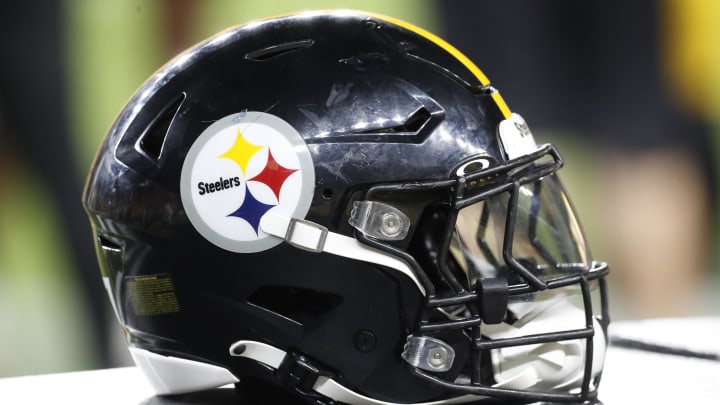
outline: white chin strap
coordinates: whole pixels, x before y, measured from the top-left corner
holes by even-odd
[[[323,252],[356,260],[378,264],[401,273],[412,280],[422,294],[426,294],[425,290],[407,263],[394,256],[363,244],[354,238],[328,231],[325,227],[310,221],[295,219],[279,213],[269,212],[260,219],[260,229],[267,234],[280,238],[295,247],[305,250],[318,253]]]
[[[491,351],[495,379],[498,387],[518,389],[545,390],[566,389],[579,391],[584,376],[586,356],[586,339],[569,340],[502,348]],[[493,339],[499,339],[517,337],[568,330],[568,325],[577,325],[578,330],[585,327],[584,311],[563,300],[543,309],[529,320],[519,325],[500,324],[496,325],[483,325],[483,334]],[[605,350],[607,343],[600,324],[593,318],[595,333],[593,337],[593,356],[591,377],[596,377],[603,367]],[[596,389],[591,384],[590,389]]]
[[[407,404],[408,403],[396,403],[377,400],[363,395],[351,390],[329,377],[319,375],[312,388],[316,392],[329,398],[337,402],[353,405],[429,405],[456,404],[476,401],[484,397],[470,395],[464,395],[459,397],[437,401]],[[261,342],[244,340],[233,343],[230,348],[230,355],[251,359],[264,364],[277,370],[280,366],[287,354],[285,351]]]

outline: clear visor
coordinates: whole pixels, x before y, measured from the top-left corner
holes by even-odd
[[[504,258],[503,249],[527,270],[544,282],[590,270],[591,258],[585,239],[573,208],[557,176],[553,174],[519,187],[515,206],[511,208],[511,191],[503,192],[460,210],[450,248],[451,254],[472,285],[479,279],[506,276],[511,284],[526,284],[519,273],[514,274]],[[514,225],[508,230],[508,209],[514,209]],[[511,237],[506,237],[506,232],[512,232]]]

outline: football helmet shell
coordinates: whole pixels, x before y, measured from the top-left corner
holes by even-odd
[[[94,231],[101,273],[120,324],[126,332],[132,356],[159,394],[175,394],[235,383],[266,383],[319,403],[381,404],[473,402],[496,396],[523,400],[581,401],[596,396],[605,351],[607,322],[606,265],[592,260],[573,208],[555,173],[564,163],[553,145],[537,145],[524,119],[511,111],[480,70],[456,49],[429,32],[392,18],[352,11],[327,11],[282,16],[231,28],[182,53],[152,76],[129,101],[108,132],[90,172],[83,197]]]

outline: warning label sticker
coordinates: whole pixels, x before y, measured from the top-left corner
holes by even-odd
[[[172,279],[169,274],[154,275],[130,277],[125,278],[131,303],[134,311],[137,316],[157,315],[179,312],[180,310]]]

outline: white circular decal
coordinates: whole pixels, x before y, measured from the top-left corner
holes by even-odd
[[[264,233],[260,228],[260,219],[267,213],[273,211],[300,219],[305,217],[311,204],[314,190],[314,169],[311,157],[304,140],[294,128],[277,116],[260,112],[242,112],[222,118],[205,129],[190,148],[183,165],[180,186],[182,203],[193,226],[207,239],[214,244],[230,251],[246,253],[266,250],[280,243],[282,239]]]

